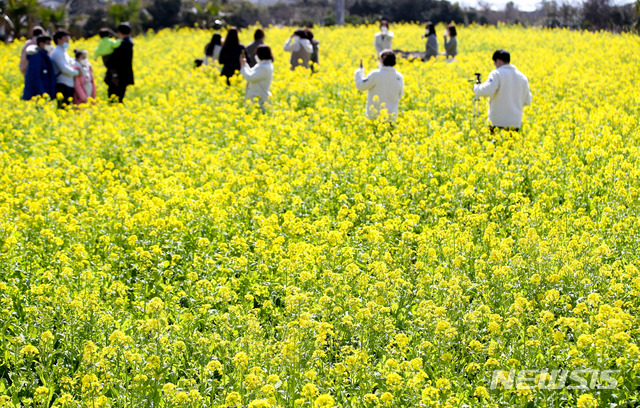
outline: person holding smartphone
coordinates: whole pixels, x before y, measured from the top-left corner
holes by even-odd
[[[374,119],[378,117],[382,111],[387,111],[389,122],[395,122],[398,112],[398,108],[399,102],[403,95],[404,83],[403,75],[395,69],[396,55],[391,49],[381,51],[379,60],[381,65],[379,69],[375,69],[365,76],[365,72],[361,60],[360,67],[356,69],[354,77],[356,88],[360,91],[367,91],[366,117],[370,119]]]
[[[270,88],[273,77],[273,57],[272,52],[269,46],[262,44],[257,47],[255,56],[256,64],[252,67],[249,66],[244,53],[240,60],[241,68],[241,74],[246,81],[246,85],[245,100],[257,100],[263,112],[265,109],[265,103],[271,96]]]

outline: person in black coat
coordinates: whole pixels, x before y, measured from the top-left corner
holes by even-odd
[[[32,45],[33,50],[29,49],[26,52],[28,63],[25,75],[25,81],[23,95],[22,99],[29,100],[35,97],[47,95],[51,98],[55,97],[56,93],[56,81],[53,64],[48,54],[48,50],[51,46],[51,37],[42,35],[37,38],[37,47]],[[29,54],[35,50],[35,54]]]
[[[114,50],[106,64],[107,70],[105,78],[105,82],[108,86],[108,93],[109,99],[113,101],[117,97],[119,102],[122,103],[125,95],[127,86],[134,84],[134,77],[132,65],[133,55],[133,42],[130,37],[131,29],[128,23],[123,23],[118,26],[117,30],[118,36],[122,41],[121,45]]]
[[[219,62],[222,66],[221,76],[227,76],[227,85],[230,85],[230,78],[234,75],[236,71],[240,72],[240,57],[245,49],[245,47],[239,42],[238,31],[237,27],[231,27],[228,32],[220,52]]]

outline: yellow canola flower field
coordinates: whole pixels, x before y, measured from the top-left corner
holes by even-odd
[[[191,65],[213,33],[194,29],[168,30],[135,37],[134,66],[137,84],[129,89],[124,105],[106,104],[102,62],[93,61],[100,102],[77,110],[57,111],[52,102],[24,103],[18,63],[21,43],[1,47],[0,159],[0,406],[51,407],[561,407],[636,406],[640,382],[639,315],[640,185],[640,39],[634,36],[514,27],[459,27],[459,57],[455,63],[398,61],[406,86],[396,126],[364,120],[365,95],[354,90],[353,72],[362,57],[368,70],[375,67],[373,40],[376,26],[315,29],[320,45],[320,72],[290,71],[283,45],[293,28],[268,28],[266,37],[276,57],[272,103],[265,114],[243,102],[244,83],[238,78],[227,88],[211,66],[196,71]],[[482,115],[474,124],[470,78],[479,70],[485,79],[492,67],[491,55],[496,48],[510,49],[513,63],[530,79],[533,95],[522,133],[488,135],[485,100],[478,104]],[[395,25],[394,49],[423,50],[423,26]],[[97,38],[73,43],[71,48],[95,49]],[[244,30],[241,38],[248,44],[253,30]]]

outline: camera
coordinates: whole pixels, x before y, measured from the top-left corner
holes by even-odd
[[[476,84],[481,84],[481,73],[474,73],[475,79],[468,79],[469,82],[472,82]]]

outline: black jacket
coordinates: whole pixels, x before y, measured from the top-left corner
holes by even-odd
[[[107,73],[105,78],[105,82],[110,83],[112,78],[116,73],[119,82],[119,86],[134,85],[134,77],[132,65],[133,55],[133,42],[130,37],[124,37],[119,47],[115,49],[106,63],[107,65]]]

